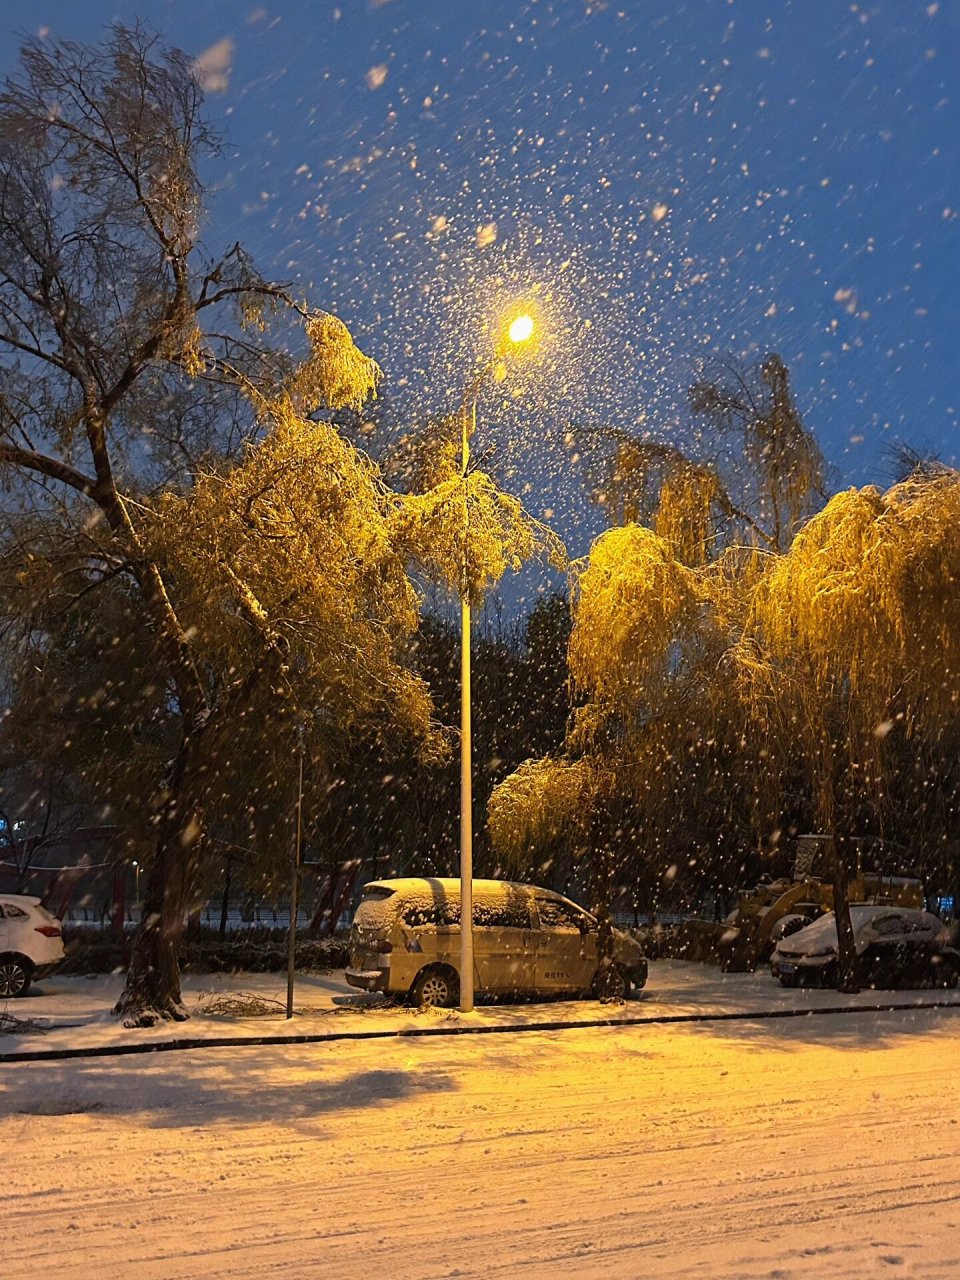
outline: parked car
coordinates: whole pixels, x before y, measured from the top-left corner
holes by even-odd
[[[479,993],[506,994],[530,993],[579,995],[593,991],[598,975],[598,922],[589,912],[558,893],[525,884],[478,879],[473,881],[475,990]],[[351,937],[351,961],[345,977],[356,988],[407,997],[413,1004],[451,1007],[459,1000],[460,928],[460,879],[403,878],[378,881],[365,885],[354,919]],[[645,985],[648,965],[639,944],[627,934],[614,929],[615,994],[625,995]]]
[[[925,910],[861,903],[850,908],[856,950],[859,983],[864,988],[923,987],[956,987],[960,978],[960,951],[951,944],[947,928],[939,918]],[[779,940],[771,959],[771,972],[783,986],[812,985],[836,986],[838,976],[838,937],[834,912],[829,912],[807,927]]]
[[[0,895],[0,999],[26,996],[33,980],[47,976],[57,969],[65,957],[61,922],[43,907],[39,898],[19,895]]]

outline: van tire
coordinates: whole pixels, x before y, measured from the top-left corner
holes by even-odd
[[[408,999],[410,1004],[415,1007],[427,1007],[448,1008],[455,1007],[459,1000],[459,979],[455,970],[446,966],[437,965],[426,968],[417,975],[410,989]]]

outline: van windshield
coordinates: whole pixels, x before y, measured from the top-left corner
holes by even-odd
[[[537,898],[537,906],[541,928],[574,929],[593,932],[596,928],[596,923],[587,913],[566,902],[550,899]]]

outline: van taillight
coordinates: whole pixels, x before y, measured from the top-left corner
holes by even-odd
[[[49,938],[59,937],[62,936],[60,928],[53,926],[36,926],[35,931]]]

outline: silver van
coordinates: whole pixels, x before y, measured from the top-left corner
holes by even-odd
[[[460,926],[460,880],[451,878],[402,878],[371,882],[364,887],[351,932],[351,961],[345,977],[354,988],[408,998],[412,1004],[451,1007],[459,1000]],[[473,881],[475,991],[481,993],[588,994],[594,989],[599,967],[597,953],[598,923],[591,914],[558,893],[526,884],[478,879]],[[615,982],[624,996],[645,986],[648,964],[638,943],[622,931],[614,930]]]

